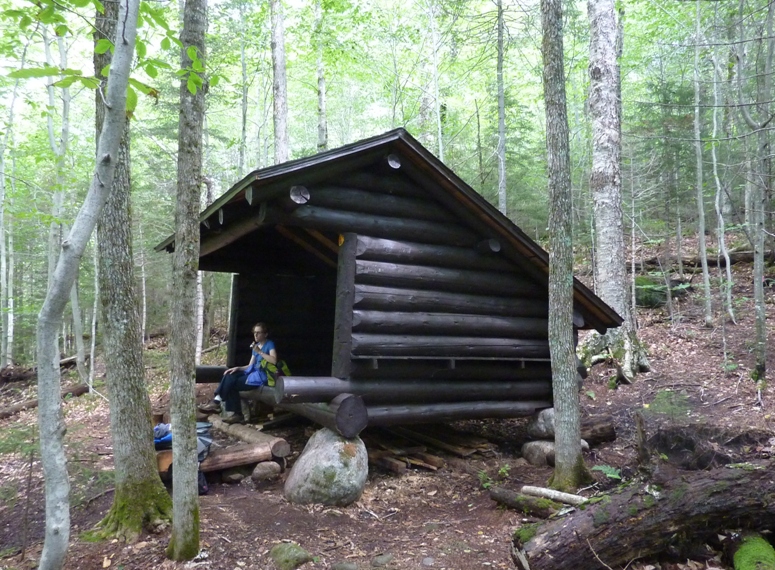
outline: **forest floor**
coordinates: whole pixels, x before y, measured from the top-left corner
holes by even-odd
[[[337,563],[351,562],[352,568],[433,569],[513,568],[508,549],[513,531],[529,519],[490,500],[486,487],[495,484],[516,490],[523,484],[546,485],[552,469],[531,467],[520,456],[521,445],[527,440],[525,419],[457,422],[446,427],[484,437],[492,443],[491,450],[462,459],[434,450],[447,460],[447,466],[435,472],[412,469],[400,476],[372,467],[365,491],[359,502],[344,508],[290,505],[284,498],[282,479],[256,489],[249,477],[239,484],[212,484],[208,495],[201,497],[201,554],[191,563],[165,561],[164,552],[169,533],[143,535],[135,545],[111,541],[90,544],[80,537],[104,516],[112,501],[112,460],[107,401],[98,395],[67,399],[63,407],[68,429],[66,440],[71,482],[72,534],[65,568],[75,570],[110,568],[131,570],[194,568],[226,570],[274,568],[267,552],[280,541],[295,541],[316,558],[303,568],[331,568]],[[759,401],[751,377],[754,330],[750,265],[736,265],[734,295],[736,323],[705,329],[700,295],[696,289],[677,302],[672,317],[663,309],[639,310],[640,337],[648,348],[652,371],[637,377],[635,383],[614,389],[608,384],[615,371],[604,363],[594,367],[581,393],[583,415],[612,415],[618,436],[614,442],[594,447],[585,457],[588,467],[616,468],[625,478],[634,471],[636,447],[633,413],[643,411],[649,437],[672,427],[717,429],[725,434],[752,433],[756,436],[737,448],[724,450],[740,461],[775,455],[775,390],[767,388]],[[44,491],[37,442],[36,409],[0,421],[0,570],[34,568],[41,551],[44,526]],[[163,340],[146,349],[146,368],[153,403],[164,402],[168,388],[167,350]],[[638,560],[629,565],[632,570],[730,568],[720,557],[703,561]],[[295,458],[302,449],[312,429],[301,423],[270,432],[289,440]],[[35,386],[17,383],[0,386],[3,407],[35,396]],[[614,484],[603,471],[595,470],[596,485],[581,492],[587,497]],[[769,338],[775,338],[775,291],[767,290]],[[775,370],[771,349],[768,370]]]

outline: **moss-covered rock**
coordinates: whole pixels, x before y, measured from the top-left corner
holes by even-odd
[[[274,546],[269,553],[274,563],[279,570],[294,570],[304,564],[313,560],[313,556],[299,545],[293,542],[281,543]]]

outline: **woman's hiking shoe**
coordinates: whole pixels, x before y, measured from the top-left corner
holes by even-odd
[[[201,412],[206,412],[220,413],[221,409],[220,401],[214,400],[208,403],[198,406],[198,410]]]
[[[242,414],[230,412],[227,412],[226,418],[225,416],[222,421],[227,424],[240,424],[244,423],[244,418]]]

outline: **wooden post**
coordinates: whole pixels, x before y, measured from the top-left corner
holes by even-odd
[[[332,375],[341,378],[349,378],[352,348],[352,333],[353,303],[355,288],[355,252],[357,245],[357,235],[353,233],[344,233],[340,238],[338,259],[335,314],[332,371]]]

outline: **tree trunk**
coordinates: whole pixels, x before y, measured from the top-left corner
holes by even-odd
[[[288,126],[288,110],[285,49],[284,38],[284,26],[282,0],[270,0],[271,19],[272,25],[271,39],[273,74],[273,85],[275,164],[282,163],[288,161],[290,156]]]
[[[327,104],[327,98],[324,59],[324,33],[325,11],[322,0],[317,0],[315,4],[315,24],[317,51],[317,80],[318,110],[317,114],[318,118],[318,134],[317,151],[321,152],[328,149]]]
[[[699,68],[700,64],[701,21],[700,14],[700,0],[696,1],[696,28],[694,69],[694,128],[696,167],[696,196],[698,212],[698,227],[697,231],[699,248],[698,254],[702,264],[703,287],[704,297],[704,314],[705,326],[713,326],[713,320],[710,283],[705,240],[705,209],[703,179],[703,158],[702,153],[703,147],[701,129],[700,84]]]
[[[590,183],[594,201],[595,249],[594,271],[598,295],[624,318],[622,326],[607,333],[604,343],[616,354],[623,354],[619,361],[622,379],[629,383],[637,373],[641,350],[637,338],[628,300],[627,274],[626,270],[622,206],[621,153],[621,122],[619,98],[619,73],[617,59],[617,24],[613,0],[589,0],[588,5],[590,24],[590,60],[589,67],[590,83],[589,106],[592,123],[593,144]]]
[[[770,462],[745,468],[721,468],[708,471],[676,471],[662,466],[664,473],[658,475],[658,480],[645,484],[633,484],[615,493],[600,497],[598,501],[550,523],[517,531],[515,545],[517,568],[536,570],[566,570],[623,567],[633,560],[667,552],[679,559],[688,557],[697,545],[716,541],[716,534],[730,528],[768,530],[775,514],[775,504],[769,499],[775,491],[772,475],[774,464]]]
[[[505,215],[507,215],[507,191],[506,168],[506,140],[505,117],[505,94],[503,74],[504,50],[504,20],[502,0],[497,0],[497,81],[498,103],[498,145],[497,149],[498,171],[498,198],[499,210]]]
[[[576,361],[573,337],[573,292],[569,138],[566,105],[563,48],[562,9],[560,0],[541,0],[543,78],[546,119],[547,157],[549,180],[549,201],[551,205],[549,217],[550,250],[549,257],[549,322],[548,331],[553,377],[554,405],[556,412],[555,442],[556,446],[556,460],[552,486],[561,490],[572,490],[589,478],[581,453],[578,390],[576,379]]]
[[[180,89],[180,112],[178,136],[178,187],[175,217],[176,238],[173,259],[173,291],[170,352],[171,368],[171,421],[173,434],[173,527],[166,555],[173,560],[190,560],[199,552],[199,517],[195,421],[194,366],[197,322],[196,299],[199,247],[199,228],[198,219],[202,181],[202,159],[204,108],[204,91],[201,85],[189,90],[190,76],[188,82],[184,76]],[[205,36],[207,24],[207,0],[187,0],[185,5],[183,30],[181,34],[182,48],[181,69],[190,69],[193,63],[189,52],[193,50],[204,68],[205,60]]]
[[[46,533],[39,568],[43,570],[60,569],[63,565],[70,534],[69,497],[69,485],[63,441],[65,427],[60,406],[58,333],[70,290],[75,281],[80,259],[111,189],[118,150],[125,120],[126,93],[133,56],[139,6],[138,0],[122,0],[120,4],[118,30],[106,97],[108,110],[99,140],[96,168],[89,190],[59,257],[52,282],[39,315],[37,326],[39,421],[42,463],[45,481],[46,507]]]
[[[99,534],[103,537],[112,536],[131,542],[136,541],[146,523],[150,529],[171,518],[171,500],[158,475],[156,468],[151,425],[151,406],[145,383],[142,335],[135,283],[130,210],[131,170],[129,120],[123,127],[112,191],[98,223],[97,241],[99,249],[99,292],[102,308],[103,344],[110,404],[110,421],[114,455],[115,489],[112,507],[100,524]],[[104,15],[97,14],[95,40],[113,37],[118,17],[118,5],[107,3]],[[95,75],[111,62],[110,51],[94,55]],[[101,94],[96,95],[96,115],[97,133],[101,130],[105,112]]]

